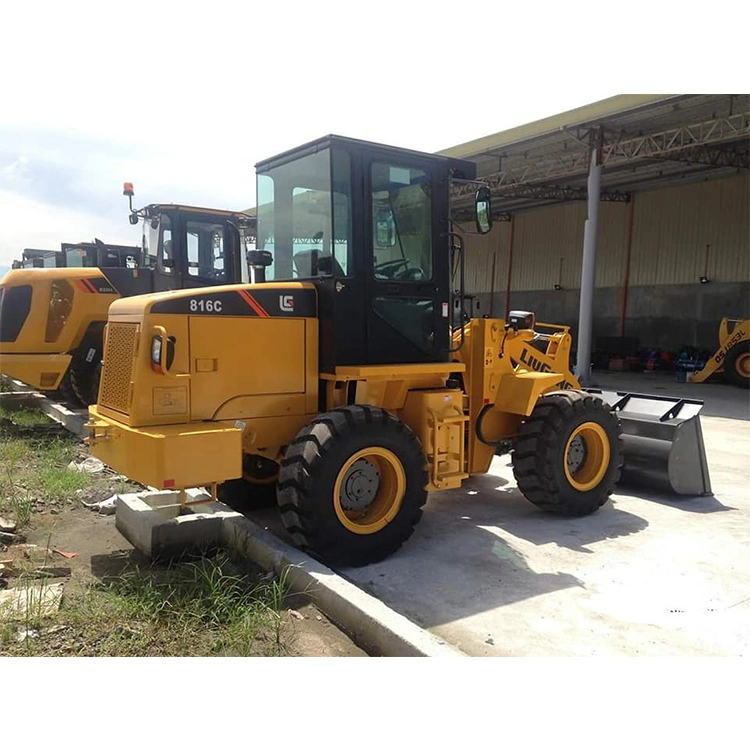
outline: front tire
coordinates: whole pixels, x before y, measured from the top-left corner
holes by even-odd
[[[724,364],[724,371],[726,379],[729,383],[738,387],[750,388],[750,341],[745,341],[737,344],[730,349],[726,356]]]
[[[513,470],[520,490],[529,501],[546,511],[567,516],[583,516],[594,512],[606,502],[619,479],[622,465],[622,441],[619,421],[609,406],[600,398],[584,392],[571,390],[550,393],[540,398],[531,414],[522,425],[516,438],[512,458]]]
[[[300,431],[288,449],[281,464],[277,497],[283,523],[295,543],[330,564],[355,567],[377,562],[394,553],[412,534],[421,516],[427,497],[426,487],[428,479],[420,441],[408,426],[384,410],[375,407],[354,405],[335,409],[320,415]]]

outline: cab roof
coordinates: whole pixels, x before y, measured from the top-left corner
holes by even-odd
[[[150,204],[143,209],[145,210],[150,209],[158,212],[167,211],[180,211],[192,213],[197,213],[210,214],[225,217],[231,217],[236,219],[254,222],[256,218],[243,211],[233,211],[222,209],[218,209],[177,204]]]
[[[452,171],[456,177],[467,179],[475,179],[476,165],[471,161],[425,152],[391,146],[337,135],[330,134],[256,163],[255,167],[257,172],[262,172],[319,151],[332,147],[341,147],[351,151],[359,151],[376,150],[396,158],[400,155],[407,156],[434,163],[447,165],[448,169]]]

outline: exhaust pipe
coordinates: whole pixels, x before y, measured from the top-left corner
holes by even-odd
[[[712,493],[704,443],[699,416],[704,401],[697,400],[590,389],[586,389],[590,393],[597,394],[611,406],[621,422],[624,453],[620,484],[634,485],[681,495],[704,496]]]

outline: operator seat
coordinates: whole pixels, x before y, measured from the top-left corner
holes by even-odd
[[[320,276],[330,276],[343,277],[346,275],[339,263],[329,252],[323,251],[317,248],[313,248],[296,252],[293,257],[296,271],[300,278],[308,278]]]

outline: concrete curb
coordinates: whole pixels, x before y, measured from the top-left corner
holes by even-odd
[[[116,526],[119,532],[138,549],[148,556],[173,556],[185,550],[222,546],[230,548],[286,581],[291,591],[308,597],[361,647],[371,655],[453,657],[466,655],[410,621],[305,553],[287,544],[249,519],[220,503],[209,503],[196,506],[194,512],[182,513],[177,492],[160,491],[119,495],[116,506]],[[194,490],[194,501],[206,495]]]
[[[80,439],[87,437],[88,433],[84,426],[88,419],[87,414],[83,415],[69,409],[65,406],[50,399],[41,392],[18,381],[2,376],[6,382],[14,389],[9,393],[0,394],[0,398],[14,396],[18,398],[26,397],[29,405],[39,409],[53,420],[61,424],[69,431]]]
[[[223,531],[225,544],[251,559],[266,570],[275,572],[279,577],[284,576],[293,591],[306,594],[332,620],[349,634],[357,644],[373,655],[450,657],[465,656],[465,654],[431,634],[301,551],[288,545],[247,518],[238,514],[224,518]]]

